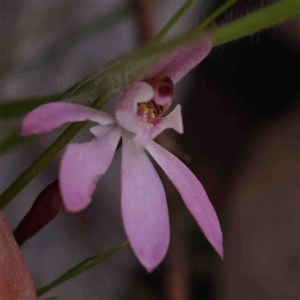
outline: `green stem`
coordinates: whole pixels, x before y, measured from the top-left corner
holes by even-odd
[[[0,197],[0,209],[2,209],[37,175],[47,166],[49,165],[52,160],[65,146],[84,126],[87,122],[74,123],[67,128],[36,160],[4,191]]]
[[[24,144],[35,139],[35,136],[31,136],[25,137],[20,136],[20,130],[14,130],[13,132],[2,141],[0,143],[0,155],[2,155],[6,153],[13,148]]]
[[[285,21],[294,17],[300,13],[300,3],[297,1],[292,1],[282,0],[275,3],[238,19],[229,23],[212,30],[212,35],[214,43],[214,46],[216,46],[236,40],[243,37],[248,36],[257,32],[265,29],[279,24]]]
[[[110,251],[102,255],[97,255],[86,259],[69,270],[61,276],[49,284],[41,288],[36,291],[37,296],[41,296],[52,289],[61,284],[75,277],[88,270],[107,259],[123,248],[127,245],[127,242],[123,242],[123,243],[116,247]]]
[[[220,7],[215,11],[208,17],[194,28],[193,27],[193,31],[200,31],[204,29],[219,16],[227,10],[234,4],[240,0],[228,0],[225,4]]]
[[[163,39],[165,36],[177,22],[185,13],[189,8],[195,1],[196,0],[188,0],[169,21],[160,31],[154,38],[151,42],[156,41],[156,42]]]

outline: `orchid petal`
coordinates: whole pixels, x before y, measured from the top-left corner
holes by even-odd
[[[168,249],[170,234],[168,211],[165,193],[160,179],[152,164],[144,151],[133,143],[131,138],[128,134],[123,137],[122,156],[122,196],[121,203],[124,226],[130,243],[137,257],[145,268],[150,272],[162,261]]]
[[[70,144],[67,148],[62,158],[59,177],[60,181],[60,188],[66,210],[70,212],[75,212],[84,209],[91,201],[92,195],[95,189],[98,178],[105,173],[111,163],[119,140],[121,135],[121,128],[118,126],[98,126],[96,138],[90,142],[79,144]]]
[[[158,122],[155,126],[148,128],[141,128],[137,133],[137,134],[134,139],[135,143],[143,147],[146,146],[146,145],[148,141],[153,139],[165,130],[168,129],[173,129],[182,135],[183,131],[183,126],[181,110],[181,106],[177,105],[171,113],[165,117],[161,119],[159,123]]]
[[[208,36],[203,36],[199,41],[191,43],[180,48],[175,50],[168,55],[149,72],[144,76],[143,80],[149,79],[158,76],[167,76],[171,78],[174,84],[176,83],[189,72],[201,62],[210,52],[213,46],[212,39]]]
[[[22,123],[22,136],[37,134],[41,134],[46,133],[66,123],[71,122],[83,121],[88,120],[96,122],[102,125],[106,125],[114,123],[115,119],[111,116],[98,110],[80,105],[67,102],[54,102],[52,103],[44,104],[35,109],[25,116]]]
[[[223,257],[223,252],[222,233],[216,213],[203,187],[199,181],[191,171],[176,157],[153,141],[150,141],[147,145],[146,149],[161,167],[176,187],[181,195],[184,202],[194,217],[209,241],[220,256]]]
[[[139,119],[136,114],[137,110],[137,103],[147,102],[151,100],[154,96],[154,92],[152,87],[148,83],[144,82],[135,82],[128,87],[127,87],[120,97],[116,109],[116,118],[118,122],[122,127],[131,132],[136,132],[141,125],[141,121]]]

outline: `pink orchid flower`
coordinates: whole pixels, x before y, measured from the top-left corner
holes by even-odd
[[[143,78],[127,87],[120,97],[116,109],[115,117],[91,108],[80,105],[64,102],[56,102],[43,105],[32,111],[24,118],[22,126],[22,135],[29,135],[46,133],[65,123],[88,120],[99,124],[89,129],[95,137],[91,142],[80,144],[71,143],[67,147],[61,161],[59,176],[61,194],[67,211],[74,212],[84,209],[91,201],[97,180],[105,173],[111,163],[119,141],[122,136],[122,168],[121,207],[125,230],[133,250],[142,265],[150,272],[163,260],[168,248],[170,236],[170,226],[165,192],[161,181],[146,153],[146,150],[164,171],[178,190],[185,204],[192,214],[208,239],[219,255],[223,256],[222,234],[217,215],[202,185],[191,171],[177,158],[152,140],[167,128],[172,128],[178,132],[183,134],[183,128],[180,105],[176,106],[170,114],[162,117],[171,104],[174,84],[178,81],[208,55],[212,47],[212,40],[205,36],[201,40],[172,52]]]

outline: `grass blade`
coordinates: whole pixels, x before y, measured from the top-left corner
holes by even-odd
[[[204,30],[205,28],[219,16],[227,10],[233,5],[240,0],[228,0],[220,7],[215,11],[208,17],[193,29],[193,30],[198,31]]]
[[[170,20],[161,30],[154,38],[155,41],[162,40],[165,36],[178,21],[185,13],[195,1],[196,0],[188,0],[178,11]]]
[[[86,259],[72,268],[61,276],[49,284],[41,288],[36,291],[38,297],[39,296],[40,296],[51,290],[57,286],[83,273],[102,262],[106,260],[119,251],[127,245],[127,242],[124,242],[110,251],[103,254],[96,255],[92,257]]]
[[[279,24],[285,21],[294,17],[300,13],[300,5],[299,1],[292,1],[282,0],[259,10],[253,12],[232,22],[231,22],[212,31],[213,38],[214,42],[214,46],[221,45],[243,37],[248,36],[265,29]]]
[[[21,131],[17,130],[13,132],[7,137],[2,141],[0,143],[0,155],[2,155],[10,151],[11,149],[24,144],[36,138],[33,136],[24,137],[20,136],[20,132]]]

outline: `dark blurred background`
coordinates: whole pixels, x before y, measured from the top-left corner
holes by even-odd
[[[167,191],[171,216],[171,243],[166,260],[150,275],[141,267],[128,246],[109,260],[52,291],[48,295],[59,295],[61,299],[198,299],[299,299],[299,116],[300,24],[298,17],[264,32],[215,48],[207,59],[177,85],[175,102],[182,104],[185,133],[181,136],[168,131],[161,135],[158,141],[185,162],[202,182],[220,218],[224,234],[225,258],[223,263],[205,239],[169,181],[161,174]],[[15,2],[2,0],[1,54],[1,100],[7,100],[59,92],[100,67],[109,60],[147,41],[178,9],[185,1],[71,1],[65,2],[37,1]],[[99,183],[92,205],[82,213],[71,215],[62,212],[41,231],[21,247],[37,288],[46,284],[83,259],[107,247],[112,247],[126,240],[122,224],[119,206],[120,196],[119,186],[120,158],[119,153],[108,172]],[[2,191],[42,152],[57,134],[46,136],[7,154],[1,158],[1,185]],[[16,198],[3,212],[14,229],[34,201],[39,192],[57,177],[57,161],[44,171],[27,187]],[[175,27],[169,37],[187,31],[225,1],[198,1]],[[217,24],[225,23],[271,1],[242,1],[218,19]],[[19,124],[19,120],[1,122],[2,137],[6,136]],[[106,105],[106,111],[113,111],[115,100]],[[86,131],[75,138],[86,141]]]

